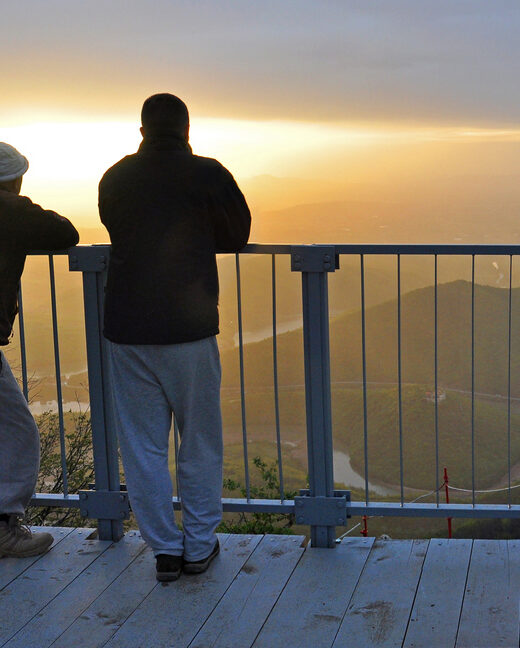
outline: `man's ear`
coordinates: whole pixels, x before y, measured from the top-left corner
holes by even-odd
[[[141,135],[144,137],[144,127],[141,126],[139,130],[140,130]]]

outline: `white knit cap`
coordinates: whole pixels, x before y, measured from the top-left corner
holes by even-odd
[[[0,182],[7,182],[15,179],[23,175],[27,170],[29,165],[28,160],[13,147],[6,143],[0,141]]]

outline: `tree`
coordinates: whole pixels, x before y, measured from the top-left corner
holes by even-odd
[[[264,534],[272,533],[279,534],[293,534],[292,527],[294,523],[294,514],[250,513],[239,512],[238,518],[223,521],[218,527],[218,531],[229,533],[241,533]],[[260,475],[261,481],[260,486],[250,485],[250,495],[255,499],[280,499],[280,488],[277,468],[278,464],[277,460],[269,465],[258,456],[252,460]],[[224,479],[224,488],[230,491],[239,490],[243,497],[247,497],[247,490],[240,483],[230,479]],[[284,492],[284,499],[293,499],[297,491]]]
[[[82,489],[86,489],[94,479],[94,468],[92,452],[92,432],[89,412],[67,412],[65,439],[67,475],[69,493],[76,493]],[[40,470],[36,488],[36,492],[63,493],[64,478],[61,460],[59,418],[57,414],[48,411],[35,418],[40,431],[41,447]],[[84,526],[88,521],[80,515],[79,510],[74,508],[59,508],[48,506],[44,507],[29,507],[26,517],[30,525],[74,526]]]

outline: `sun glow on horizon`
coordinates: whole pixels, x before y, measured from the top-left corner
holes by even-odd
[[[332,145],[363,146],[392,135],[379,131],[334,124],[281,121],[261,121],[226,119],[191,118],[190,143],[196,154],[219,159],[239,177],[247,177],[272,171],[278,159],[286,154],[296,155]],[[0,137],[20,149],[30,159],[31,167],[43,179],[54,179],[59,172],[60,177],[72,180],[98,176],[123,156],[136,150],[140,142],[139,124],[130,120],[120,121],[49,121],[45,120],[26,123],[0,129]]]
[[[258,121],[242,119],[212,119],[191,115],[190,142],[196,154],[217,158],[240,180],[260,175],[312,177],[327,178],[333,174],[342,179],[347,171],[352,181],[362,181],[371,175],[376,183],[388,173],[390,159],[395,158],[395,174],[406,165],[420,167],[422,157],[427,160],[427,152],[412,159],[404,147],[413,147],[415,151],[425,151],[438,143],[448,146],[459,143],[508,143],[520,141],[520,130],[466,127],[427,127],[419,125],[324,123],[289,121]],[[76,121],[72,118],[56,117],[55,122],[47,115],[45,120],[18,122],[0,129],[0,140],[12,144],[29,159],[29,171],[24,179],[23,192],[42,204],[79,220],[81,225],[97,225],[97,185],[104,171],[124,156],[135,152],[141,140],[138,121],[122,120]]]
[[[97,185],[104,171],[125,155],[135,152],[141,140],[138,121],[76,121],[70,120],[54,121],[48,120],[20,123],[0,129],[0,140],[10,143],[29,159],[29,170],[24,179],[23,191],[44,204],[52,202],[53,208],[66,214],[72,213],[84,220],[95,222],[97,218]],[[312,156],[314,152],[331,147],[345,146],[354,147],[369,143],[375,138],[373,133],[341,128],[336,126],[294,122],[252,121],[244,120],[199,118],[191,116],[190,141],[195,154],[217,158],[239,179],[266,174],[285,175],[293,159]]]

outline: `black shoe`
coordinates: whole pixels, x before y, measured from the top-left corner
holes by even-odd
[[[191,574],[198,574],[206,571],[214,558],[219,554],[220,548],[218,538],[213,550],[206,558],[197,561],[189,562],[184,560],[183,568],[183,572]]]
[[[178,579],[181,574],[183,561],[182,556],[163,554],[158,554],[156,557],[156,574],[157,580],[162,582],[169,581],[174,581]]]

